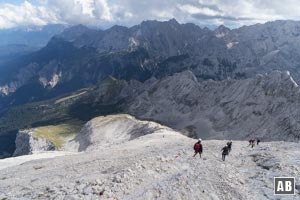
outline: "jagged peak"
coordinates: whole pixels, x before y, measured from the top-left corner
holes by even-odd
[[[121,31],[128,30],[128,27],[123,26],[119,25],[115,25],[113,26],[109,29],[107,30],[116,31]]]
[[[214,30],[216,37],[221,38],[227,35],[230,31],[231,30],[227,27],[223,25],[221,25],[216,29]]]
[[[174,18],[171,19],[167,22],[175,24],[179,24],[178,21]]]
[[[223,25],[218,26],[215,30],[216,31],[230,31],[230,29],[229,28],[222,24]]]

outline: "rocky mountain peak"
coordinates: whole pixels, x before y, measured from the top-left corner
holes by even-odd
[[[81,24],[74,26],[68,28],[63,31],[60,35],[56,36],[57,37],[61,38],[68,41],[73,41],[82,35],[91,31],[91,29],[86,26],[85,26]]]
[[[171,19],[167,22],[169,23],[176,26],[180,25],[178,21],[174,18]]]
[[[223,25],[220,25],[216,30],[215,28],[214,32],[216,36],[216,37],[221,38],[229,34],[230,30],[230,29]]]
[[[116,25],[113,26],[109,29],[108,30],[113,32],[117,32],[121,33],[128,30],[128,28],[124,26]]]

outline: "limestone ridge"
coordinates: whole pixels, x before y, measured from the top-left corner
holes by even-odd
[[[111,146],[115,146],[122,145],[122,143],[130,141],[149,134],[157,134],[163,131],[172,132],[172,129],[153,122],[145,121],[141,121],[129,115],[121,114],[119,115],[111,115],[98,117],[93,119],[86,123],[78,135],[72,140],[65,145],[64,149],[71,151],[92,151],[96,149]]]

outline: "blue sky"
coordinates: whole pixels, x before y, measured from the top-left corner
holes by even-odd
[[[209,25],[217,26],[222,24],[231,28],[258,23],[263,23],[269,21],[290,19],[295,20],[300,20],[300,5],[298,0],[0,0],[0,29],[10,28],[19,26],[36,25],[40,26],[55,23],[70,24],[68,25],[82,24],[104,28],[117,24],[121,25],[130,26],[137,24],[144,20],[150,19],[154,19],[162,21],[174,18],[181,23],[191,22],[200,25],[205,26]]]

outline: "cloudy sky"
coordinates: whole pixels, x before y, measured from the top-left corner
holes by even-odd
[[[150,19],[165,20],[175,18],[181,23],[192,22],[204,26],[217,26],[223,24],[231,28],[281,19],[287,19],[300,20],[300,4],[298,0],[0,0],[0,28],[2,29],[30,25],[45,25],[51,23],[60,23],[73,25],[79,23],[102,28],[106,28],[115,24],[130,26],[137,24],[144,20]]]

